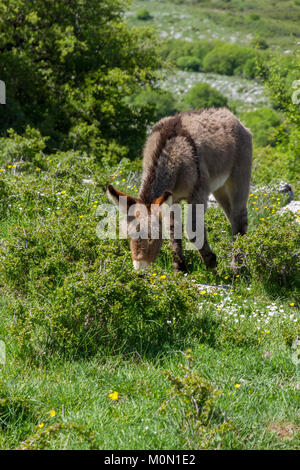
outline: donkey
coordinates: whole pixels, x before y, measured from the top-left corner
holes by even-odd
[[[239,234],[245,234],[248,226],[247,203],[249,194],[252,156],[252,137],[250,132],[227,108],[212,108],[186,112],[162,119],[155,125],[144,146],[142,182],[137,199],[120,192],[109,184],[107,191],[108,197],[119,207],[120,196],[127,196],[127,210],[135,203],[142,205],[149,217],[156,218],[161,225],[162,204],[186,200],[192,209],[192,222],[194,231],[196,220],[196,204],[203,204],[206,211],[209,196],[211,192],[224,211],[231,225],[233,240]],[[138,270],[145,268],[156,259],[162,244],[162,235],[154,239],[131,238],[130,245],[134,267]],[[187,271],[182,249],[182,240],[174,237],[174,217],[171,211],[170,235],[173,257],[173,266],[175,271]],[[217,265],[216,257],[207,240],[206,229],[204,229],[204,242],[199,251],[201,257],[207,268],[213,268]]]

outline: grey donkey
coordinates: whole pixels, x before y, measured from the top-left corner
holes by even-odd
[[[212,108],[195,111],[184,112],[171,117],[163,118],[155,125],[144,146],[142,182],[138,197],[134,198],[118,191],[112,185],[108,186],[107,195],[118,206],[120,196],[128,196],[125,212],[134,204],[142,204],[151,218],[156,217],[161,225],[161,207],[164,202],[175,203],[185,199],[190,205],[192,213],[192,225],[196,224],[196,204],[203,204],[206,211],[209,194],[212,193],[223,209],[231,225],[233,238],[246,233],[248,224],[247,206],[250,184],[252,153],[252,137],[250,132],[227,108]],[[156,259],[162,244],[161,236],[156,239],[147,238],[129,239],[134,267],[138,270],[143,269]],[[182,247],[182,240],[174,237],[174,215],[170,225],[170,237],[173,255],[173,266],[175,270],[186,270]],[[206,230],[204,228],[204,242],[199,251],[202,259],[208,269],[216,266],[216,257],[207,241]]]

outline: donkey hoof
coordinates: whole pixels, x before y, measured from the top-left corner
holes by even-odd
[[[206,266],[206,268],[214,269],[217,265],[217,258],[215,254],[213,253],[210,254],[204,258],[204,262]]]

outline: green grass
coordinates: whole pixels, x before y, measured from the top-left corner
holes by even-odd
[[[299,323],[299,300],[297,287],[268,283],[268,273],[264,271],[262,280],[243,272],[236,277],[229,269],[231,244],[229,225],[220,209],[209,209],[207,216],[210,240],[219,257],[220,265],[217,272],[209,272],[204,269],[197,252],[186,252],[190,273],[185,277],[172,274],[170,248],[166,242],[157,261],[139,282],[146,294],[147,288],[164,296],[164,285],[182,289],[197,282],[225,286],[211,291],[207,286],[192,288],[197,301],[175,318],[168,316],[157,305],[157,328],[153,329],[153,337],[147,337],[147,313],[145,304],[145,315],[134,317],[135,303],[128,318],[125,313],[122,321],[132,323],[132,329],[139,328],[140,336],[130,333],[127,344],[102,347],[100,342],[97,352],[78,354],[73,350],[65,356],[60,342],[50,354],[42,335],[43,329],[24,330],[25,338],[16,335],[20,319],[10,300],[15,297],[29,309],[28,322],[37,305],[47,309],[41,314],[50,315],[57,306],[51,292],[58,297],[61,281],[57,278],[58,287],[46,288],[49,281],[43,278],[43,263],[42,258],[22,275],[30,284],[32,291],[24,292],[22,287],[12,288],[8,281],[1,300],[0,337],[6,344],[7,362],[0,367],[0,404],[1,448],[89,449],[198,449],[204,441],[198,430],[196,414],[186,419],[186,402],[168,392],[172,387],[165,372],[169,369],[174,377],[182,375],[180,364],[186,364],[184,352],[189,347],[192,352],[191,374],[197,373],[222,394],[215,399],[210,429],[214,430],[224,422],[230,427],[225,432],[215,435],[208,447],[213,449],[219,446],[223,449],[299,449],[299,389],[300,376],[293,360],[293,345]],[[59,205],[56,222],[62,225],[68,206],[70,214],[75,200],[79,203],[83,193],[85,208],[80,209],[85,219],[83,223],[93,231],[98,223],[93,216],[94,206],[90,201],[103,200],[102,188],[92,188],[90,197],[86,198],[86,187],[81,184],[75,185],[63,174],[52,179],[52,174],[56,175],[56,162],[50,162],[47,170],[37,174],[23,174],[23,185],[18,184],[18,177],[8,172],[2,177],[13,186],[14,202],[9,215],[0,225],[2,243],[18,243],[9,238],[15,225],[25,226],[29,245],[31,232],[38,228],[37,218],[43,220],[43,226],[54,223],[39,194],[49,188],[47,206],[59,187]],[[258,190],[249,199],[250,233],[255,234],[264,223],[261,218],[271,221],[273,231],[278,231],[277,219],[271,219],[285,201],[284,197]],[[119,255],[112,250],[105,255],[107,261],[122,265],[130,297],[130,282],[134,277],[126,243]],[[125,168],[104,177],[114,179],[116,185],[135,194],[136,175]],[[152,349],[151,343],[167,325],[168,331],[164,342]],[[25,207],[22,193],[27,194],[33,199]],[[37,346],[37,353],[26,347],[26,341]],[[118,391],[118,401],[111,401],[109,394]],[[111,242],[99,242],[102,252]],[[118,282],[113,277],[106,280],[107,285]],[[86,270],[84,263],[75,269]],[[89,305],[90,299],[86,297],[83,305]],[[61,195],[61,187],[66,188],[66,194]],[[64,244],[61,240],[58,245],[64,251]],[[67,280],[70,274],[59,273]],[[50,416],[50,410],[55,410],[56,416]],[[57,333],[48,331],[53,339]],[[19,254],[15,251],[15,264]],[[81,263],[86,255],[83,251]]]
[[[45,448],[54,449],[84,449],[88,448],[111,449],[194,449],[198,447],[196,434],[185,432],[182,428],[180,407],[175,411],[168,406],[163,412],[159,410],[167,397],[167,391],[170,387],[164,371],[169,368],[176,376],[180,371],[178,364],[185,361],[181,353],[173,351],[149,360],[136,355],[126,359],[122,356],[104,358],[100,355],[92,359],[76,361],[52,360],[46,366],[36,368],[26,362],[13,359],[13,348],[8,347],[7,365],[1,369],[1,384],[7,391],[6,397],[10,405],[0,439],[1,449],[18,447],[27,437],[58,423],[72,426],[71,433],[69,428],[56,429],[46,441]],[[272,327],[270,335],[258,345],[246,348],[227,346],[217,349],[206,344],[193,344],[194,369],[222,392],[216,404],[217,421],[231,420],[233,427],[221,441],[221,448],[234,449],[299,449],[299,398],[296,386],[295,366],[292,362],[290,349],[286,345],[275,342],[272,338],[274,333]],[[12,400],[18,396],[29,409],[28,413],[16,415]],[[85,433],[93,430],[93,437],[90,441],[85,434],[77,432],[75,426],[82,427]],[[115,403],[107,396],[114,391],[119,391],[119,400]],[[36,437],[32,448],[41,448],[41,441]],[[50,410],[55,410],[56,416],[50,417]],[[45,426],[39,429],[42,422]]]

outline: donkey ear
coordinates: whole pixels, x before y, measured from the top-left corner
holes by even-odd
[[[130,196],[115,189],[112,185],[108,185],[107,190],[107,195],[110,200],[117,206],[122,213],[127,214],[129,207],[136,203],[137,201],[136,199]]]
[[[155,200],[154,199],[153,204],[156,204],[160,206],[165,203],[169,205],[170,207],[172,204],[172,192],[168,191],[164,191],[164,193],[159,197]]]

